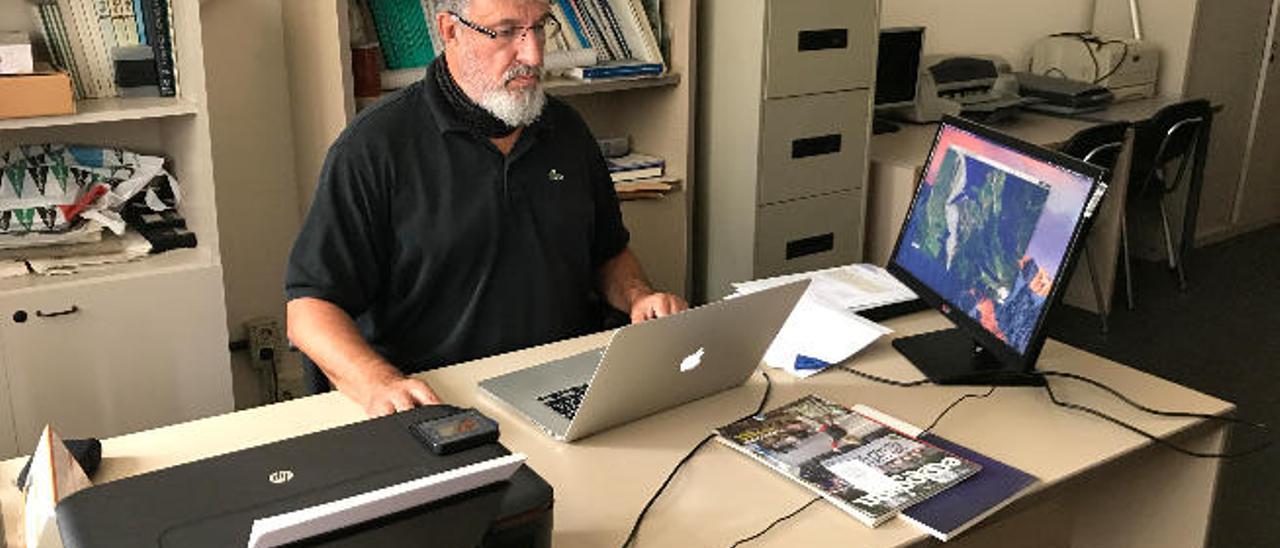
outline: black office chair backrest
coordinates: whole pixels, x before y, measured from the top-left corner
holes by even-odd
[[[1212,115],[1210,103],[1203,99],[1177,103],[1164,107],[1149,119],[1136,124],[1131,176],[1130,180],[1138,185],[1136,190],[1142,193],[1153,191],[1168,193],[1174,191],[1195,153],[1199,139],[1208,138],[1202,133]],[[1180,160],[1177,174],[1166,182],[1159,172],[1165,165],[1176,159]]]
[[[1076,133],[1061,149],[1063,153],[1082,160],[1093,165],[1106,169],[1109,173],[1113,171],[1124,144],[1126,134],[1129,124],[1124,122],[1117,122],[1089,127]]]

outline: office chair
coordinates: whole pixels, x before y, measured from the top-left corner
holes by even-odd
[[[301,360],[303,375],[303,389],[307,391],[305,395],[313,395],[325,393],[334,389],[327,377],[311,359],[306,354],[299,351],[302,360]]]
[[[1108,170],[1108,179],[1113,172],[1120,153],[1123,148],[1129,124],[1120,122],[1088,127],[1076,133],[1060,150],[1067,155]],[[1092,287],[1101,323],[1101,330],[1104,334],[1108,332],[1107,313],[1108,308],[1104,306],[1102,293],[1099,283],[1093,254],[1087,240],[1084,247]]]
[[[1180,290],[1185,291],[1187,287],[1183,257],[1191,242],[1184,241],[1192,231],[1198,206],[1198,178],[1201,177],[1212,111],[1208,100],[1193,100],[1173,104],[1163,108],[1150,118],[1135,125],[1135,139],[1128,196],[1132,205],[1155,201],[1160,212],[1169,269],[1176,271]],[[1167,196],[1177,191],[1181,183],[1187,176],[1191,177],[1187,204],[1181,253],[1175,251],[1165,200]],[[1126,214],[1122,219],[1122,236],[1128,307],[1133,310],[1134,304]],[[1172,178],[1168,178],[1167,168],[1176,161],[1177,167]]]

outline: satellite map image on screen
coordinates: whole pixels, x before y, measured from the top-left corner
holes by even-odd
[[[1051,274],[1028,255],[1028,247],[1051,193],[1047,187],[968,153],[963,148],[948,147],[934,178],[919,191],[905,239],[896,260],[958,309],[964,310],[993,334],[1020,352],[1025,350],[1051,286]]]

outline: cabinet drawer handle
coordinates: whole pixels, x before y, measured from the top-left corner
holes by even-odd
[[[839,153],[842,146],[842,134],[830,134],[821,136],[797,139],[792,141],[791,158],[796,159],[831,154]]]
[[[74,314],[79,312],[78,305],[74,305],[69,308],[64,310],[52,312],[45,312],[41,310],[36,310],[36,316],[42,318],[50,318]]]
[[[818,51],[836,49],[844,49],[848,47],[848,28],[834,28],[832,29],[809,30],[799,31],[797,37],[797,48],[799,52]]]
[[[790,260],[806,256],[824,252],[834,249],[834,233],[827,233],[819,235],[791,241],[786,243],[786,250],[785,254],[786,260]]]

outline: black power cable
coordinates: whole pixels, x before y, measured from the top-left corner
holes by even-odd
[[[937,425],[946,414],[963,401],[970,398],[979,399],[984,399],[990,397],[996,390],[997,386],[990,386],[988,391],[984,394],[966,394],[955,400],[947,407],[925,428],[921,431],[921,436],[930,431]]]
[[[815,497],[795,510],[775,520],[762,530],[752,535],[739,540],[732,544],[729,548],[735,548],[743,544],[759,538],[765,534],[775,526],[784,521],[793,517],[822,499],[821,497]]]
[[[1099,49],[1114,44],[1120,44],[1123,48],[1123,53],[1121,57],[1107,73],[1096,78],[1092,83],[1097,84],[1105,80],[1113,75],[1127,62],[1129,54],[1129,46],[1127,42],[1120,40],[1101,41],[1098,45]]]
[[[710,434],[699,442],[676,464],[663,482],[646,503],[636,518],[621,548],[626,548],[634,543],[637,534],[640,526],[647,513],[655,502],[672,480],[683,465],[692,458],[695,453],[715,437],[715,434]],[[767,403],[772,387],[772,380],[766,372],[761,371],[766,381],[766,387],[760,403],[755,412],[751,416],[760,414]]]
[[[1274,441],[1269,439],[1257,445],[1236,452],[1210,453],[1197,451],[1184,448],[1105,413],[1087,406],[1060,400],[1046,381],[1044,388],[1053,403],[1060,407],[1084,412],[1126,429],[1177,452],[1196,458],[1225,459],[1235,458],[1263,451],[1271,447]],[[1072,373],[1052,371],[1041,371],[1036,374],[1047,377],[1058,377],[1081,381],[1104,390],[1137,409],[1147,413],[1159,416],[1181,418],[1196,418],[1238,424],[1266,432],[1270,429],[1265,425],[1232,417],[1186,412],[1159,410],[1142,405],[1098,381]]]
[[[899,387],[912,387],[924,385],[931,383],[928,379],[923,379],[912,381],[901,381],[878,376],[853,369],[846,366],[837,366],[837,368],[853,375],[879,383]]]

